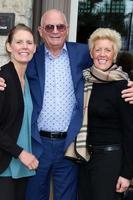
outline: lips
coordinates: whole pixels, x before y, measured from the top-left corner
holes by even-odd
[[[100,59],[98,60],[99,64],[106,64],[107,62],[108,61],[104,59]]]
[[[52,39],[60,39],[60,36],[51,36]]]
[[[29,55],[29,52],[19,52],[19,55],[25,56]]]

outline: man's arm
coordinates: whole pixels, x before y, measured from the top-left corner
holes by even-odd
[[[130,81],[128,84],[128,89],[123,90],[122,93],[122,99],[123,97],[125,101],[131,103],[129,104],[133,104],[133,81]]]
[[[128,84],[128,89],[123,90],[122,93],[122,98],[124,98],[126,102],[130,102],[128,103],[133,104],[133,83],[131,80]],[[2,78],[0,78],[0,91],[3,91],[5,89],[6,85],[5,80]]]

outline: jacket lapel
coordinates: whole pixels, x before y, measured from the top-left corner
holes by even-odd
[[[77,57],[79,53],[78,51],[77,53],[76,45],[75,47],[73,43],[66,43],[68,51],[68,53],[70,61],[70,65],[72,77],[73,82],[74,86],[75,93],[78,85],[78,84],[82,77],[82,67],[80,66],[79,65]]]
[[[42,97],[43,97],[44,91],[45,76],[45,54],[44,45],[42,44],[37,50],[37,55],[36,53],[37,57],[36,55],[37,68],[38,74],[40,85]]]
[[[79,64],[79,59],[77,59],[77,57],[79,54],[79,53],[75,45],[76,44],[71,43],[67,43],[67,47],[70,61],[70,65],[72,77],[74,88],[76,98],[77,100],[78,106],[82,111],[83,105],[83,82],[82,71],[82,67],[80,63]]]

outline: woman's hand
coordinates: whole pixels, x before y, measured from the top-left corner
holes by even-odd
[[[130,185],[131,180],[130,182],[130,180],[120,176],[117,181],[116,188],[116,192],[117,192],[121,193],[126,191]]]
[[[28,168],[31,170],[33,169],[37,169],[39,162],[34,155],[24,150],[20,153],[19,158],[19,160]]]
[[[129,88],[123,90],[122,93],[122,99],[123,97],[125,101],[131,103],[129,104],[133,104],[133,83],[131,80],[128,84],[128,86]]]

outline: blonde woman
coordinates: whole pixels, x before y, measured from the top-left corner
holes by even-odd
[[[121,97],[121,91],[127,87],[128,79],[127,74],[122,71],[121,67],[117,66],[115,63],[117,55],[121,47],[121,36],[117,31],[107,28],[99,28],[93,32],[89,39],[89,43],[90,53],[94,63],[90,69],[86,69],[83,73],[85,82],[85,91],[89,96],[89,100],[85,108],[84,112],[87,112],[87,120],[86,118],[87,126],[87,147],[90,154],[90,160],[85,164],[81,165],[79,180],[79,200],[117,200],[117,194],[126,191],[130,184],[130,181],[133,175],[133,147],[132,149],[133,141],[133,105],[126,103]]]

